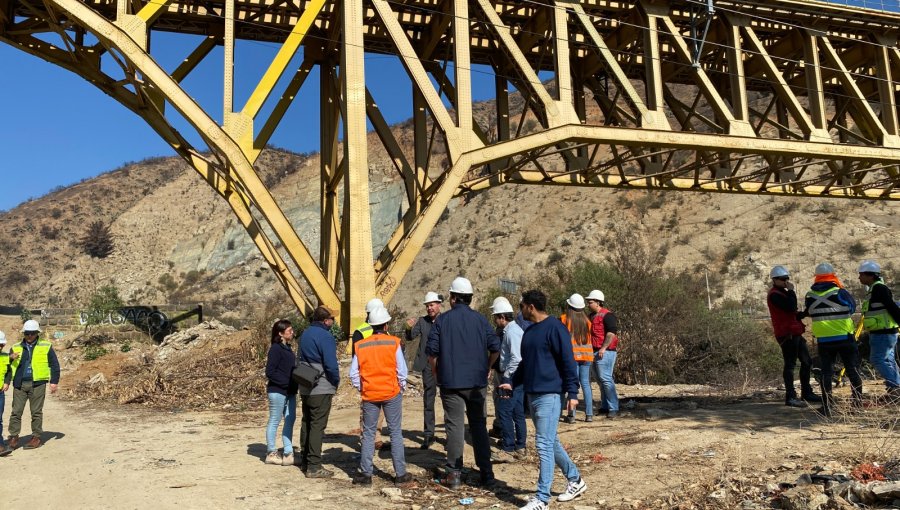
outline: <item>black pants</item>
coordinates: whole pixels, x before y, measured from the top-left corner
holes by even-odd
[[[320,468],[322,463],[322,449],[323,439],[331,408],[333,395],[301,395],[302,409],[300,442],[301,450],[301,463],[307,465],[309,470],[314,471]]]
[[[782,351],[784,363],[783,368],[783,377],[786,390],[785,399],[788,400],[797,398],[793,376],[798,359],[800,363],[800,373],[801,395],[805,397],[811,395],[813,392],[810,382],[811,374],[812,360],[807,347],[805,339],[799,335],[788,335],[777,339]]]
[[[424,434],[425,438],[433,438],[435,434],[435,401],[437,393],[437,383],[430,365],[426,365],[422,372],[422,378],[424,390],[423,396],[424,404]]]
[[[819,343],[818,348],[821,366],[821,380],[823,403],[824,408],[827,413],[834,404],[832,397],[833,372],[833,364],[839,356],[846,371],[847,376],[851,383],[852,395],[852,403],[856,406],[861,405],[862,391],[862,381],[858,371],[858,346],[854,340],[850,339],[844,341]]]
[[[450,470],[461,470],[463,466],[463,455],[465,440],[465,418],[468,418],[469,427],[472,440],[476,464],[481,472],[481,478],[493,478],[489,439],[486,423],[485,403],[486,399],[486,387],[462,389],[449,389],[441,388],[441,399],[443,405],[447,438],[447,465]]]

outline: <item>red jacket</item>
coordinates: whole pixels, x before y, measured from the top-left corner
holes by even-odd
[[[775,337],[779,338],[791,335],[801,335],[805,330],[805,326],[797,317],[796,305],[794,310],[786,310],[773,304],[772,296],[777,294],[784,300],[790,300],[791,295],[783,289],[772,287],[768,293],[767,302],[772,322]],[[794,301],[796,304],[796,298],[794,295]]]

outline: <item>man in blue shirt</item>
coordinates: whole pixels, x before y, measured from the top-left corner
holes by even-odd
[[[339,384],[339,370],[336,352],[336,341],[330,330],[334,323],[335,312],[323,306],[314,309],[310,325],[301,336],[298,348],[298,358],[321,370],[322,374],[313,388],[300,388],[302,406],[301,433],[300,437],[301,453],[300,466],[308,478],[330,478],[335,473],[322,467],[322,443],[330,412],[333,397]]]
[[[485,403],[489,369],[499,355],[500,340],[485,317],[470,307],[474,291],[470,281],[459,276],[452,282],[450,290],[450,310],[437,316],[428,337],[426,350],[433,372],[436,376],[444,412],[447,446],[446,472],[441,475],[440,482],[454,490],[460,485],[465,437],[465,418],[468,417],[476,463],[480,471],[481,483],[486,486],[492,486],[495,482],[491,461],[490,445],[486,424]]]
[[[544,510],[549,508],[550,490],[553,479],[554,466],[558,466],[563,472],[568,482],[566,490],[558,496],[558,502],[570,501],[582,495],[587,488],[577,468],[561,445],[556,431],[561,410],[561,395],[568,394],[567,409],[574,410],[578,403],[578,372],[573,353],[570,333],[560,320],[547,314],[546,309],[547,297],[539,290],[529,290],[522,295],[521,308],[524,318],[534,323],[524,333],[521,345],[521,360],[514,374],[512,384],[502,384],[500,388],[509,391],[514,387],[522,386],[527,394],[536,435],[535,442],[540,461],[540,468],[536,495],[520,510]]]

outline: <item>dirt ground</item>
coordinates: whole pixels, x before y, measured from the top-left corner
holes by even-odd
[[[472,508],[514,508],[534,491],[538,465],[531,446],[528,462],[495,466],[496,476],[507,485],[497,496],[468,485],[453,493],[429,482],[428,469],[442,462],[444,447],[435,444],[429,452],[418,449],[422,405],[419,397],[407,399],[404,411],[407,461],[417,480],[392,499],[380,490],[391,486],[392,469],[388,452],[381,452],[376,462],[376,480],[371,488],[356,488],[348,481],[357,464],[355,437],[349,433],[358,426],[358,409],[348,405],[333,411],[324,448],[326,464],[336,469],[337,477],[327,481],[305,479],[298,468],[264,465],[264,410],[248,412],[158,412],[139,407],[65,401],[53,396],[45,404],[45,446],[35,450],[18,450],[0,461],[0,477],[7,487],[39,487],[35,491],[7,490],[2,508],[229,508],[282,508],[302,506],[319,509],[378,508],[433,509],[462,508],[458,500],[473,496]],[[799,474],[828,461],[849,462],[878,453],[898,439],[893,431],[871,431],[853,423],[824,423],[812,411],[785,408],[776,393],[737,401],[708,396],[701,387],[670,386],[666,387],[621,387],[622,400],[628,408],[619,419],[560,426],[561,438],[581,470],[590,489],[576,502],[553,505],[559,508],[673,508],[693,494],[704,497],[722,487],[795,481]],[[557,473],[553,491],[561,490],[565,483]],[[7,400],[3,424],[8,424],[11,401]],[[472,467],[472,450],[466,450],[466,466]],[[733,502],[736,509],[743,506],[739,498]],[[31,429],[25,420],[23,436]]]

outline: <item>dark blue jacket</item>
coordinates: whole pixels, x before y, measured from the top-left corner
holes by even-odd
[[[324,372],[323,376],[312,394],[334,394],[340,380],[335,338],[324,324],[320,322],[314,322],[301,334],[299,349],[300,358],[312,364],[321,365]],[[332,388],[327,388],[323,383],[322,379],[328,382]]]
[[[488,352],[500,352],[500,339],[485,317],[465,304],[457,303],[448,311],[437,316],[430,331],[426,348],[426,355],[438,358],[438,383],[442,388],[451,389],[480,388],[487,386],[488,369]]]
[[[268,354],[265,373],[268,380],[267,387],[267,393],[278,393],[284,395],[293,395],[297,393],[297,386],[292,377],[292,372],[295,365],[296,356],[289,346],[283,342],[271,344]]]
[[[14,388],[21,389],[25,373],[31,362],[31,350],[26,347],[27,342],[22,341],[23,347],[21,358],[19,364],[13,379],[13,384]],[[55,351],[51,348],[48,354],[48,359],[51,375],[50,384],[58,384],[60,377],[60,366]],[[45,381],[33,382],[33,386],[40,386],[47,383]],[[11,365],[8,369],[12,370]]]
[[[560,394],[567,393],[570,400],[577,399],[579,386],[578,379],[578,368],[575,362],[571,341],[571,335],[563,323],[555,317],[549,316],[542,321],[534,323],[525,330],[521,345],[521,361],[513,377],[513,386],[524,386],[525,393],[549,393]]]

